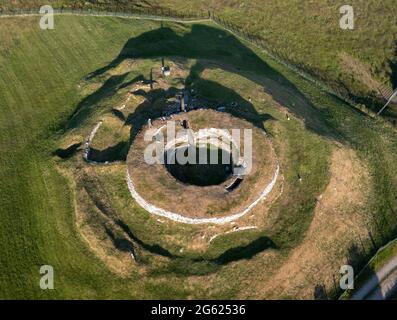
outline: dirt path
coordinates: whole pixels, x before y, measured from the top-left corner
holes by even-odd
[[[258,278],[258,284],[255,290],[261,292],[264,299],[274,299],[281,296],[302,299],[323,299],[334,287],[339,275],[340,266],[346,264],[346,256],[351,246],[359,236],[363,238],[366,234],[365,220],[361,213],[361,209],[365,207],[369,183],[366,167],[359,160],[353,150],[345,148],[335,148],[332,155],[330,171],[331,175],[329,183],[322,195],[319,196],[311,224],[301,244],[296,247],[271,277],[264,275],[263,281],[260,274]],[[322,292],[320,296],[317,291]]]

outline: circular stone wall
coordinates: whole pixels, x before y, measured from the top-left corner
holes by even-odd
[[[145,141],[145,134],[149,128],[145,126],[137,136],[130,150],[127,161],[127,180],[130,193],[137,202],[149,212],[178,221],[188,223],[224,223],[237,219],[248,212],[261,200],[270,194],[277,180],[279,168],[276,156],[269,140],[262,129],[255,127],[247,121],[233,117],[226,113],[217,112],[212,110],[196,110],[174,116],[172,120],[181,121],[187,117],[193,133],[190,137],[183,133],[164,144],[163,151],[166,158],[176,152],[184,153],[188,148],[200,151],[212,148],[218,155],[230,157],[230,164],[185,164],[165,165],[160,163],[154,164],[148,164],[145,160],[144,153],[147,147],[152,141]],[[243,129],[252,129],[252,168],[247,174],[241,175],[241,169],[243,165],[244,145]],[[158,119],[152,122],[153,141],[157,140],[160,132],[165,131],[166,122]],[[240,129],[241,135],[240,141],[235,141],[229,133],[233,129]],[[227,189],[238,177],[244,180],[234,189]],[[212,142],[208,144],[208,136],[212,136]],[[181,126],[177,126],[177,130],[182,130]],[[239,153],[238,142],[241,150]]]
[[[210,144],[209,146],[196,146],[186,145],[170,150],[165,150],[165,165],[169,173],[176,179],[185,184],[200,186],[204,186],[217,185],[226,181],[231,176],[233,172],[232,168],[233,164],[231,153],[226,150]],[[183,156],[193,155],[193,162],[188,159],[186,163],[181,163],[172,159],[178,159],[178,154],[183,154]],[[199,161],[203,159],[225,159],[222,161],[215,162]]]

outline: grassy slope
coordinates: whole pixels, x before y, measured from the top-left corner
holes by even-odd
[[[122,20],[86,18],[73,18],[57,19],[57,27],[54,31],[40,32],[35,18],[23,19],[1,19],[0,36],[2,40],[0,59],[0,99],[1,103],[0,128],[1,163],[0,170],[0,218],[1,261],[0,298],[23,297],[47,297],[38,287],[39,276],[38,267],[44,264],[54,265],[57,290],[48,297],[142,297],[144,293],[137,282],[133,290],[109,273],[84,247],[74,228],[74,217],[70,194],[65,181],[57,172],[49,157],[55,146],[48,136],[48,129],[56,127],[60,120],[72,112],[79,99],[75,86],[81,77],[112,59],[128,38],[153,25],[139,21],[126,23]]]
[[[205,0],[190,2],[176,0],[156,1],[164,7],[176,8],[180,10],[201,9],[211,8],[227,19],[238,25],[244,30],[262,36],[278,51],[296,63],[307,67],[318,75],[332,82],[341,81],[357,93],[365,95],[366,86],[356,77],[352,77],[350,70],[342,65],[339,57],[340,53],[345,52],[367,65],[375,78],[390,85],[396,85],[396,55],[397,10],[393,0],[377,1],[363,1],[356,0],[348,2],[355,9],[355,31],[344,31],[339,28],[339,8],[347,2],[330,0],[314,1],[285,0],[281,1],[242,1],[227,0],[217,1]]]
[[[205,12],[210,9],[229,21],[233,21],[241,29],[262,37],[278,52],[285,56],[294,63],[300,65],[330,83],[338,83],[339,88],[346,87],[353,93],[361,97],[366,97],[374,88],[372,81],[361,74],[356,70],[364,70],[380,84],[384,83],[390,87],[397,87],[397,46],[396,42],[397,22],[397,10],[393,0],[385,0],[380,2],[375,0],[366,1],[354,0],[348,3],[354,7],[355,13],[355,31],[347,31],[339,29],[339,20],[341,16],[338,9],[347,2],[341,0],[335,1],[331,0],[311,1],[289,0],[268,1],[204,0],[191,1],[173,0],[153,0],[148,2],[136,1],[130,3],[121,0],[122,6],[133,7],[139,6],[171,9],[182,12],[195,11]],[[37,0],[21,0],[12,2],[5,0],[0,0],[0,7],[8,8],[27,7],[33,3],[37,6],[43,1]],[[52,0],[48,1],[55,6],[63,4],[78,3],[90,6],[89,1]],[[343,64],[340,58],[342,53],[352,57],[347,65]],[[116,2],[112,0],[102,1],[108,6]]]
[[[5,259],[0,260],[2,274],[0,279],[1,297],[79,297],[83,298],[102,297],[139,297],[161,296],[183,297],[186,293],[171,281],[162,284],[164,290],[160,291],[150,279],[144,284],[132,276],[132,282],[123,281],[106,271],[105,267],[86,250],[74,229],[72,203],[65,181],[56,171],[48,155],[57,147],[47,129],[54,128],[71,113],[80,100],[75,85],[84,75],[104,65],[116,56],[127,39],[156,24],[107,18],[82,18],[65,17],[57,19],[57,29],[43,33],[33,26],[38,22],[33,18],[21,20],[15,19],[1,20],[0,36],[3,41],[0,50],[0,98],[2,110],[0,117],[0,133],[1,159],[0,175],[2,183],[0,187],[1,214],[0,253]],[[385,198],[375,209],[375,213],[382,216],[390,211],[389,204],[395,187],[390,184],[394,177],[391,172],[397,172],[393,157],[389,150],[396,150],[395,140],[383,141],[383,137],[390,135],[390,130],[347,108],[340,108],[340,101],[325,96],[307,83],[287,72],[286,76],[315,101],[317,108],[323,109],[324,117],[341,135],[348,137],[348,141],[360,150],[362,155],[372,161],[372,169],[380,194]],[[59,289],[48,296],[38,289],[38,266],[49,263],[55,267]],[[223,277],[228,278],[226,268]],[[284,71],[282,67],[271,65]],[[377,165],[381,165],[380,169],[375,169]],[[393,226],[390,220],[388,225]]]

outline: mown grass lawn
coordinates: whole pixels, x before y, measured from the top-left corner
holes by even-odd
[[[133,287],[110,273],[86,248],[75,230],[73,200],[66,180],[57,171],[50,155],[56,148],[56,130],[62,121],[69,117],[80,99],[76,85],[83,76],[105,64],[115,56],[129,38],[158,25],[149,22],[106,19],[66,17],[57,19],[56,29],[44,33],[39,29],[37,17],[30,18],[0,19],[0,103],[1,107],[0,120],[0,203],[0,240],[2,244],[0,248],[0,297],[5,298],[55,298],[66,297],[73,298],[116,297],[121,298],[150,296],[150,290],[142,290],[142,283],[135,282]],[[55,267],[55,290],[50,293],[39,289],[39,267],[45,263]]]

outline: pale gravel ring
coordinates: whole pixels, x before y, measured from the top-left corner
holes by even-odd
[[[162,209],[148,202],[139,195],[134,186],[127,167],[126,174],[127,185],[131,195],[134,200],[143,208],[148,212],[152,214],[167,218],[176,222],[179,222],[187,224],[217,224],[219,225],[228,223],[236,220],[247,214],[250,210],[256,206],[261,200],[265,199],[275,186],[279,173],[280,168],[277,163],[277,167],[272,179],[272,180],[265,188],[256,200],[254,201],[242,211],[228,216],[216,218],[192,218],[173,212]]]
[[[244,216],[260,202],[260,201],[265,199],[270,193],[273,189],[276,183],[279,174],[280,168],[277,160],[277,166],[271,181],[265,188],[256,200],[254,201],[242,211],[231,215],[221,217],[209,218],[195,218],[187,217],[181,214],[169,211],[158,207],[148,202],[137,192],[133,183],[127,165],[126,174],[127,185],[133,199],[143,208],[148,212],[155,215],[163,217],[178,222],[188,224],[215,224],[220,225],[228,223],[236,220]]]

